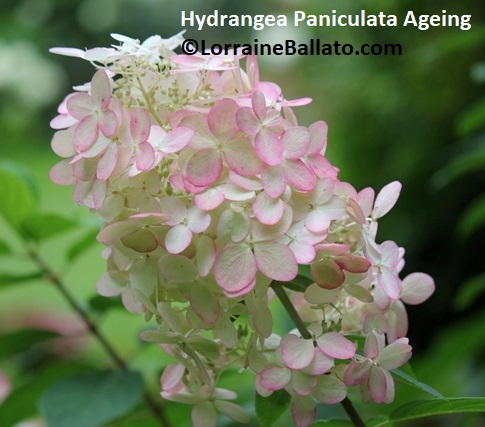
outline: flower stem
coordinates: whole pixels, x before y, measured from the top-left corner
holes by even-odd
[[[45,279],[55,286],[59,290],[70,306],[79,316],[85,324],[90,332],[93,334],[115,364],[119,370],[128,370],[127,363],[121,358],[113,347],[106,338],[92,321],[87,314],[70,293],[59,276],[53,272],[36,251],[32,250],[28,254],[40,269]],[[144,397],[145,401],[153,414],[158,420],[161,426],[166,427],[172,427],[161,407],[157,404],[149,393],[145,390]]]
[[[284,288],[284,282],[274,281],[270,285],[279,299],[298,330],[304,339],[311,339],[312,336],[290,300]],[[365,424],[355,409],[350,400],[346,397],[341,403],[344,409],[353,423],[357,427],[365,427]]]

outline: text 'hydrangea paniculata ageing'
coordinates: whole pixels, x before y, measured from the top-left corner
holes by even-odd
[[[56,130],[51,147],[63,160],[51,169],[50,178],[59,185],[74,185],[74,201],[97,212],[104,224],[97,238],[106,248],[107,272],[98,280],[98,292],[106,297],[120,294],[128,311],[156,319],[159,329],[142,332],[143,340],[157,343],[178,362],[166,368],[161,378],[162,398],[193,405],[192,418],[195,426],[216,426],[219,411],[239,422],[249,422],[248,414],[232,400],[238,398],[233,391],[216,387],[221,372],[229,367],[252,369],[255,374],[255,388],[262,397],[270,394],[284,388],[292,397],[292,415],[298,427],[310,425],[315,416],[317,402],[331,404],[344,400],[349,386],[360,386],[363,399],[390,403],[394,397],[394,381],[389,371],[404,364],[411,357],[405,304],[420,304],[432,294],[435,285],[429,276],[419,272],[400,279],[404,250],[391,241],[376,243],[377,221],[394,206],[401,189],[399,181],[388,184],[376,195],[370,187],[359,191],[338,179],[338,169],[326,159],[327,125],[322,120],[307,127],[299,125],[291,108],[310,103],[309,97],[288,102],[277,84],[260,80],[257,58],[241,56],[180,55],[173,52],[183,40],[181,33],[167,40],[155,35],[143,42],[114,34],[119,46],[85,50],[55,47],[51,52],[82,58],[97,68],[92,80],[65,98],[50,125]],[[300,289],[288,285],[291,301],[308,328],[306,336],[295,330],[282,337],[273,334],[272,314],[268,306],[275,295],[271,283],[290,284],[297,277],[299,265],[310,265],[312,281]],[[365,336],[365,349],[359,353],[352,336]]]

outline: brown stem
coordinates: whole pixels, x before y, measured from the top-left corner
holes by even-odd
[[[351,401],[346,397],[341,403],[354,425],[354,426],[359,427],[366,427],[365,423],[363,421],[360,417],[360,416],[355,409]]]
[[[57,288],[64,297],[70,306],[79,316],[86,325],[88,329],[95,337],[108,354],[115,364],[121,370],[127,370],[128,367],[125,361],[121,358],[113,347],[108,341],[88,315],[76,301],[70,293],[59,276],[55,274],[38,254],[33,250],[28,252],[30,257],[37,265],[46,279]],[[161,407],[157,404],[149,393],[145,391],[144,398],[146,403],[154,415],[163,427],[172,427]]]

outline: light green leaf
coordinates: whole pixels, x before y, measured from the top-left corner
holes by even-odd
[[[39,372],[38,370],[30,379],[24,377],[24,383],[13,391],[0,406],[0,423],[1,427],[10,427],[17,424],[21,421],[34,415],[37,413],[37,402],[42,393],[52,384],[65,377],[85,372],[91,372],[93,369],[89,367],[70,362],[57,361],[52,365],[48,366]]]
[[[430,386],[419,381],[415,379],[406,373],[402,370],[398,369],[393,369],[391,373],[395,379],[427,393],[442,400],[446,400],[446,398],[440,393],[434,389]]]
[[[9,245],[5,242],[0,240],[0,255],[7,255],[11,253],[11,250]]]
[[[462,413],[479,412],[485,412],[485,398],[481,397],[475,398],[460,397],[462,398],[451,398],[445,401],[438,399],[416,401],[408,403],[394,410],[391,415],[391,423],[399,422],[431,416]],[[381,424],[378,426],[385,425],[387,424]]]
[[[141,399],[144,388],[142,377],[138,372],[120,371],[113,371],[79,375],[64,379],[56,383],[44,393],[39,402],[40,411],[48,426],[63,427],[93,427],[104,426],[109,422],[129,413]]]
[[[22,329],[11,332],[0,334],[0,359],[2,358],[9,357],[28,350],[37,344],[59,337],[59,334],[55,332],[39,329]]]
[[[454,300],[454,308],[458,311],[462,311],[466,309],[470,306],[476,301],[480,294],[485,293],[485,273],[472,277],[460,286],[458,293]]]
[[[274,392],[268,397],[263,397],[256,393],[255,404],[256,414],[261,427],[272,427],[281,416],[289,407],[291,400],[291,396],[284,390],[279,390]]]
[[[24,219],[34,214],[38,208],[36,197],[31,184],[27,180],[24,173],[2,163],[0,166],[0,213],[13,228],[17,229]]]
[[[23,236],[26,238],[37,241],[43,240],[64,232],[73,228],[76,224],[76,222],[72,220],[57,214],[37,214],[37,215],[25,218],[20,225],[20,230]]]
[[[42,272],[32,272],[34,273],[30,273],[23,275],[0,274],[0,288],[5,287],[11,285],[17,284],[21,282],[25,282],[30,280],[37,279],[42,277]]]
[[[76,258],[82,254],[92,246],[97,243],[96,237],[99,232],[99,228],[96,227],[89,230],[87,234],[80,239],[75,242],[70,248],[67,253],[67,260],[72,261]]]

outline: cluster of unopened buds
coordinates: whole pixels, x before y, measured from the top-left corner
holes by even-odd
[[[411,358],[405,304],[420,304],[435,290],[433,280],[424,273],[413,273],[401,280],[404,250],[391,241],[376,243],[377,221],[393,207],[402,187],[397,181],[387,185],[376,195],[370,187],[359,191],[338,179],[338,170],[326,159],[327,126],[322,120],[307,127],[299,125],[291,107],[308,104],[311,99],[286,100],[277,84],[260,80],[256,57],[183,55],[173,52],[183,40],[181,33],[167,40],[154,35],[144,42],[113,34],[119,45],[87,50],[56,48],[52,52],[86,59],[97,69],[91,81],[66,97],[51,124],[56,131],[51,148],[64,159],[50,170],[53,182],[74,187],[74,201],[97,212],[104,224],[97,238],[104,245],[108,271],[98,280],[98,292],[105,296],[121,295],[127,310],[155,320],[159,328],[141,333],[144,340],[157,343],[178,362],[165,368],[161,380],[162,398],[193,405],[192,418],[195,426],[216,426],[219,411],[241,423],[249,421],[249,415],[235,402],[236,393],[216,386],[221,374],[228,369],[251,369],[255,374],[255,389],[264,397],[284,388],[291,396],[292,415],[298,427],[310,425],[316,414],[316,403],[334,404],[346,398],[348,387],[359,386],[364,401],[391,402],[394,397],[394,381],[390,372]],[[269,304],[278,295],[298,326],[281,337],[273,333],[273,319]]]

